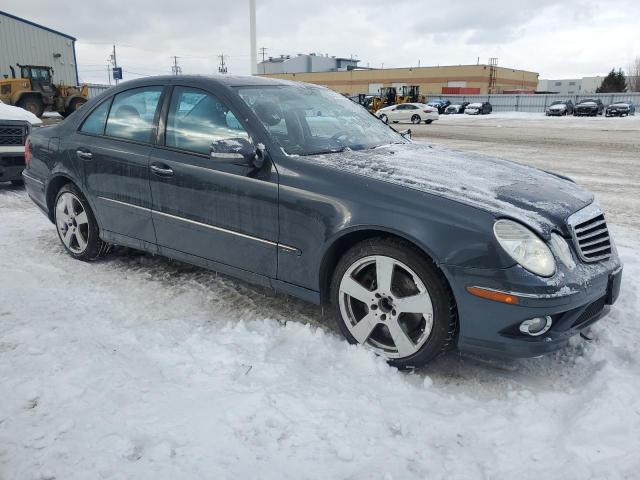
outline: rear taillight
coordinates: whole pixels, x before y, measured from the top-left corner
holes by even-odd
[[[28,168],[30,165],[31,159],[30,144],[29,137],[27,137],[25,144],[25,164]]]

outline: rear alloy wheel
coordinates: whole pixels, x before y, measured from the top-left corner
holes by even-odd
[[[384,114],[380,116],[380,119],[383,123],[388,124],[388,117]]]
[[[69,254],[75,258],[82,260],[94,260],[107,253],[109,249],[109,245],[100,239],[96,220],[86,200],[76,187],[71,184],[67,184],[62,187],[56,198],[54,216],[55,223],[60,240]]]
[[[378,239],[364,242],[353,247],[339,262],[334,273],[331,289],[332,308],[341,331],[350,342],[362,344],[388,360],[391,365],[401,368],[421,367],[447,349],[452,342],[455,331],[455,317],[452,313],[451,297],[442,277],[433,264],[404,242],[390,239]]]
[[[421,117],[418,115],[413,115],[411,118],[411,122],[414,124],[420,124],[421,122]]]

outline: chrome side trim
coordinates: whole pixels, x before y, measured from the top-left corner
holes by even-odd
[[[98,195],[98,199],[129,207],[134,208],[148,212],[151,212],[152,210],[148,208],[133,204],[105,197],[99,196]]]
[[[252,236],[224,228],[215,226],[208,224],[203,223],[182,217],[155,210],[153,210],[153,213],[159,215],[188,223],[202,227],[230,234],[249,239],[276,246],[279,245],[275,242],[271,241],[257,237]]]
[[[26,173],[27,172],[23,170],[22,175],[23,177],[28,179],[43,186],[44,186],[44,182],[40,180],[39,180],[32,176]]]
[[[282,249],[300,255],[301,251],[295,247],[260,238],[224,228],[204,223],[178,216],[136,205],[121,201],[99,196],[99,199],[121,205],[134,208],[176,220],[185,222],[202,227],[222,232],[263,243],[281,248]]]

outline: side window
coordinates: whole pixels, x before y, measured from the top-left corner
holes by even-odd
[[[186,87],[175,87],[172,94],[167,120],[165,142],[166,146],[201,154],[209,155],[211,146],[214,141],[243,138],[249,140],[249,135],[233,113],[213,95],[198,89]]]
[[[100,104],[97,108],[94,109],[91,113],[84,121],[80,129],[81,132],[99,135],[103,135],[106,120],[109,109],[111,103],[111,99],[108,99]]]
[[[154,118],[163,87],[159,86],[143,87],[130,90],[117,94],[114,98],[107,122],[105,134],[109,136],[145,142],[150,142],[153,129]]]

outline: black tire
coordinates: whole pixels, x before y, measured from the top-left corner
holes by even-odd
[[[420,349],[411,355],[403,358],[388,359],[388,364],[401,369],[422,367],[453,346],[455,342],[457,327],[457,316],[453,296],[444,277],[431,260],[410,244],[399,239],[383,238],[375,238],[358,243],[346,252],[339,261],[334,270],[330,287],[328,312],[335,320],[340,330],[348,341],[353,344],[359,343],[351,334],[340,311],[339,300],[339,289],[342,278],[352,264],[365,257],[376,255],[382,255],[390,257],[408,266],[416,273],[427,289],[432,302],[433,312],[433,327],[427,339]]]
[[[384,114],[383,113],[380,117],[380,119],[383,123],[388,124],[389,121],[387,116]]]
[[[427,120],[425,120],[425,124],[430,124],[434,121],[430,119],[429,119]]]
[[[421,122],[422,121],[420,116],[416,114],[414,114],[411,118],[411,122],[414,124],[420,124]]]
[[[44,111],[44,105],[42,101],[38,96],[34,95],[25,95],[17,104],[17,106],[26,110],[32,113],[38,117],[41,117]]]
[[[24,181],[21,179],[14,179],[16,180],[11,180],[12,185],[16,187],[20,187],[24,185]]]
[[[75,98],[70,101],[69,105],[66,110],[62,113],[62,116],[66,118],[78,109],[87,102],[87,100],[83,98]]]
[[[69,255],[76,259],[84,261],[94,261],[107,254],[111,250],[111,245],[103,241],[99,236],[99,231],[98,224],[89,204],[84,196],[76,186],[71,183],[67,183],[58,191],[53,206],[54,221],[59,238],[63,246]],[[61,196],[67,193],[71,193],[78,200],[87,216],[87,224],[88,222],[86,247],[80,252],[76,252],[70,249],[65,243],[58,227],[58,214],[56,206]]]

